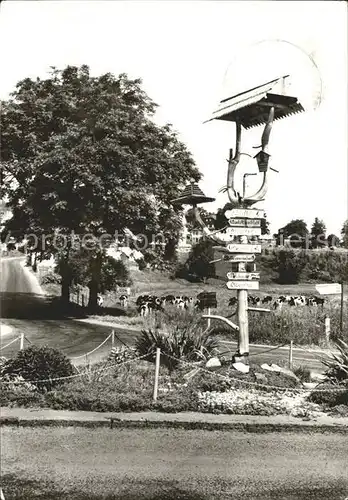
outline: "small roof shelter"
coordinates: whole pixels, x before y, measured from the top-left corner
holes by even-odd
[[[216,119],[241,123],[242,126],[247,129],[266,123],[269,115],[270,108],[274,106],[274,119],[276,120],[305,110],[298,98],[287,94],[286,86],[289,75],[285,75],[253,88],[241,93],[222,99],[219,104],[218,109],[214,111],[212,116],[208,121]]]

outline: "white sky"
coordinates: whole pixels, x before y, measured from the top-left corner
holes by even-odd
[[[271,165],[281,173],[272,173],[266,201],[258,206],[266,209],[273,233],[293,218],[304,218],[310,227],[316,216],[325,220],[329,232],[339,233],[347,214],[347,2],[315,1],[304,2],[222,1],[129,2],[117,1],[2,1],[0,13],[0,32],[1,62],[0,97],[6,99],[18,80],[27,77],[44,77],[51,66],[62,68],[68,65],[88,64],[93,74],[126,72],[131,77],[142,77],[145,91],[161,106],[156,118],[160,123],[171,122],[192,153],[197,164],[204,176],[201,186],[207,195],[217,196],[217,190],[225,184],[228,150],[234,146],[234,123],[217,121],[203,124],[217,107],[219,100],[247,82],[262,83],[289,70],[294,76],[294,89],[300,89],[304,96],[319,90],[317,74],[301,51],[286,43],[263,42],[251,51],[248,47],[258,42],[278,39],[294,44],[313,56],[319,69],[323,86],[322,104],[316,109],[275,122],[270,139]],[[257,152],[251,148],[260,144],[261,127],[244,132],[242,151],[253,155]],[[257,172],[256,162],[244,156],[238,172]],[[204,206],[210,211],[227,202],[226,195],[219,194],[216,203]],[[259,176],[248,179],[249,189],[258,188]]]

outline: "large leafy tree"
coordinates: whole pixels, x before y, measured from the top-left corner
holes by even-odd
[[[313,248],[317,248],[325,246],[326,242],[326,227],[324,221],[316,217],[312,225],[311,230],[311,247]]]
[[[53,68],[47,79],[26,79],[18,83],[9,100],[2,103],[2,152],[3,168],[2,177],[7,182],[0,187],[7,195],[13,215],[6,228],[19,238],[29,234],[42,235],[52,241],[56,236],[65,237],[65,245],[58,250],[62,277],[62,296],[67,301],[71,277],[70,260],[73,232],[81,238],[88,233],[95,242],[103,235],[128,228],[135,234],[143,234],[151,241],[153,234],[164,231],[170,243],[176,238],[180,221],[178,210],[171,207],[170,200],[178,195],[178,190],[191,178],[199,180],[200,175],[187,148],[180,141],[170,125],[158,126],[153,121],[156,105],[141,88],[141,79],[131,80],[124,73],[116,77],[111,73],[92,78],[88,66],[74,67],[69,66],[62,70]],[[92,263],[90,285],[90,307],[95,307],[103,261],[104,249],[97,245],[91,249]],[[51,244],[51,251],[56,252],[55,244]]]
[[[296,247],[301,247],[305,246],[306,241],[308,237],[309,232],[308,231],[307,225],[304,220],[300,219],[293,219],[291,221],[278,231],[278,235],[277,239],[278,244],[280,244],[286,239],[290,239],[291,246]]]

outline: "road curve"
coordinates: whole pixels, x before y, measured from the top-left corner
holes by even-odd
[[[23,258],[9,258],[1,260],[1,272],[0,299],[2,324],[13,330],[0,340],[2,344],[9,342],[15,336],[23,332],[30,341],[38,345],[46,344],[60,349],[69,356],[79,356],[94,349],[110,334],[113,328],[120,340],[116,339],[117,344],[123,344],[132,345],[137,333],[124,327],[112,327],[99,324],[90,324],[86,322],[79,322],[64,317],[58,309],[52,307],[51,298],[44,294],[35,277],[30,271],[23,266]],[[269,346],[250,345],[250,359],[260,363],[284,361],[288,360],[289,354],[287,349],[270,350]],[[294,364],[306,366],[317,371],[325,369],[319,359],[319,354],[298,349],[293,352]],[[112,344],[108,343],[90,361],[97,360],[104,356],[109,350]],[[224,350],[234,352],[238,346],[235,342],[222,342]],[[12,345],[4,354],[8,355],[12,354],[18,350],[18,345]]]

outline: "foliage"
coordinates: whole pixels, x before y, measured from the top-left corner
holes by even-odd
[[[136,346],[137,352],[141,355],[148,354],[147,360],[154,362],[156,348],[161,348],[161,363],[171,371],[178,367],[180,361],[190,361],[196,362],[204,359],[208,359],[216,353],[218,348],[218,340],[201,331],[196,331],[191,324],[186,324],[186,327],[180,327],[174,326],[171,332],[165,333],[158,330],[142,330],[141,334],[136,341]]]
[[[61,277],[59,274],[55,273],[50,273],[43,275],[40,280],[40,282],[42,285],[49,284],[61,284]]]
[[[314,390],[309,397],[309,401],[318,404],[330,407],[335,407],[341,405],[348,405],[348,386],[346,391],[336,391],[338,385],[329,382],[318,385],[318,390]]]
[[[318,248],[322,247],[326,245],[326,237],[325,235],[326,231],[326,227],[323,221],[319,219],[316,217],[313,223],[311,230],[311,248]]]
[[[338,247],[340,244],[340,238],[334,234],[332,233],[330,234],[329,234],[327,238],[327,242],[329,247]]]
[[[264,235],[269,235],[270,233],[269,227],[269,223],[267,219],[267,215],[265,213],[265,217],[261,219],[261,234]]]
[[[325,374],[328,379],[336,383],[339,383],[343,381],[348,381],[348,344],[342,340],[337,339],[335,346],[338,350],[338,354],[331,352],[329,356],[322,359],[322,362],[328,369]]]
[[[214,243],[208,239],[204,239],[192,247],[188,258],[184,265],[179,268],[177,273],[177,277],[185,278],[188,279],[192,277],[200,281],[205,281],[207,278],[215,276],[215,265],[210,263],[214,258],[214,253],[213,249]]]
[[[277,240],[278,245],[284,245],[284,240],[289,238],[291,243],[292,247],[303,247],[306,245],[306,241],[308,236],[308,231],[306,223],[301,219],[293,219],[291,221],[278,231]]]
[[[113,234],[127,227],[135,234],[153,235],[162,231],[169,240],[177,238],[180,223],[179,208],[170,207],[169,201],[177,196],[182,185],[191,178],[198,180],[200,175],[189,152],[169,125],[157,126],[153,120],[156,106],[143,90],[139,79],[131,80],[124,73],[116,77],[109,73],[96,77],[91,76],[87,65],[79,67],[69,66],[62,70],[54,68],[46,80],[27,78],[19,82],[9,100],[2,103],[2,158],[4,174],[10,180],[1,188],[8,197],[8,205],[13,215],[4,228],[19,240],[28,233],[47,238],[45,243],[53,253],[58,253],[54,239],[61,238],[64,244],[59,251],[60,268],[63,280],[62,291],[65,301],[72,273],[69,264],[74,239],[88,234],[97,240],[106,233]],[[96,306],[96,291],[99,286],[100,270],[105,254],[98,248],[89,250],[94,262],[91,278],[93,292],[89,295]]]
[[[72,375],[74,370],[68,358],[61,351],[45,346],[39,347],[31,345],[27,349],[21,350],[17,353],[16,357],[8,360],[3,370],[3,375],[7,375],[11,377],[21,376],[24,380],[35,381],[35,385],[41,390],[49,389],[62,383],[62,381],[55,381],[50,379],[61,377],[66,377]]]
[[[302,273],[305,267],[306,262],[302,253],[298,253],[291,249],[283,249],[277,252],[274,252],[273,257],[273,268],[277,271],[278,275],[278,279],[279,283],[286,284],[294,284],[299,282]]]
[[[342,239],[342,243],[345,248],[348,248],[348,218],[344,223],[342,227],[341,233]]]

